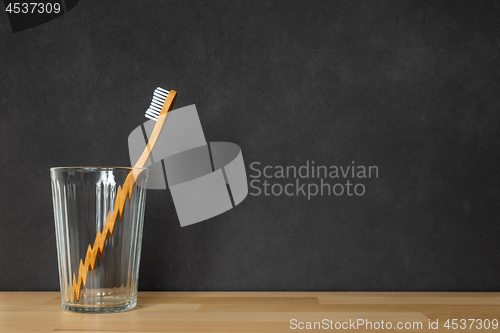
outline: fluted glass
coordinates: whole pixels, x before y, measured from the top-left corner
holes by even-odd
[[[66,310],[81,312],[116,312],[130,310],[137,305],[137,292],[148,170],[141,168],[97,167],[61,167],[50,169],[54,212],[62,306]]]

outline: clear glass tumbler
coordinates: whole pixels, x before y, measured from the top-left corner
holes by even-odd
[[[129,310],[137,305],[137,292],[148,170],[143,168],[107,167],[58,167],[50,169],[54,210],[62,307],[67,310],[79,312],[117,312]]]

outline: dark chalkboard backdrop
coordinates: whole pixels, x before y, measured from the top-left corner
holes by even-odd
[[[53,166],[98,165],[130,165],[127,143],[128,133],[145,121],[144,114],[156,86],[178,90],[177,108],[196,103],[207,141],[232,141],[241,147],[248,175],[255,175],[249,164],[259,162],[263,166],[300,166],[313,161],[317,165],[336,166],[361,165],[378,167],[378,178],[361,180],[367,191],[361,196],[324,196],[249,195],[240,205],[221,216],[181,229],[168,191],[148,191],[140,277],[140,290],[409,290],[500,290],[500,1],[110,1],[82,1],[66,15],[31,29],[12,34],[5,12],[0,15],[0,175],[0,290],[59,290],[49,170]],[[296,179],[270,179],[283,185]]]

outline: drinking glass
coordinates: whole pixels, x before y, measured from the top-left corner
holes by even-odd
[[[106,167],[57,167],[50,169],[57,244],[58,263],[62,305],[64,309],[77,312],[117,312],[129,310],[137,305],[137,292],[148,170],[144,168]]]

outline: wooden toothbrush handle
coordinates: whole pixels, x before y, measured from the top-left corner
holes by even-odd
[[[85,287],[88,271],[93,270],[99,256],[102,258],[107,238],[113,236],[117,218],[122,216],[127,197],[131,197],[135,185],[135,181],[142,172],[142,169],[132,169],[127,176],[122,188],[119,185],[116,195],[114,208],[112,213],[108,213],[102,232],[98,231],[93,245],[89,244],[85,258],[80,260],[78,276],[73,272],[73,283],[67,286],[69,299],[79,301],[82,285]],[[133,168],[143,168],[147,162],[169,115],[169,111],[173,108],[177,95],[176,91],[172,90],[168,94],[152,133],[146,146],[141,156]]]
[[[169,94],[168,94],[152,133],[146,146],[143,152],[138,160],[134,166],[134,168],[143,168],[146,164],[152,152],[166,121],[169,116],[168,112],[172,110],[177,97],[177,92],[173,90],[170,90]]]

